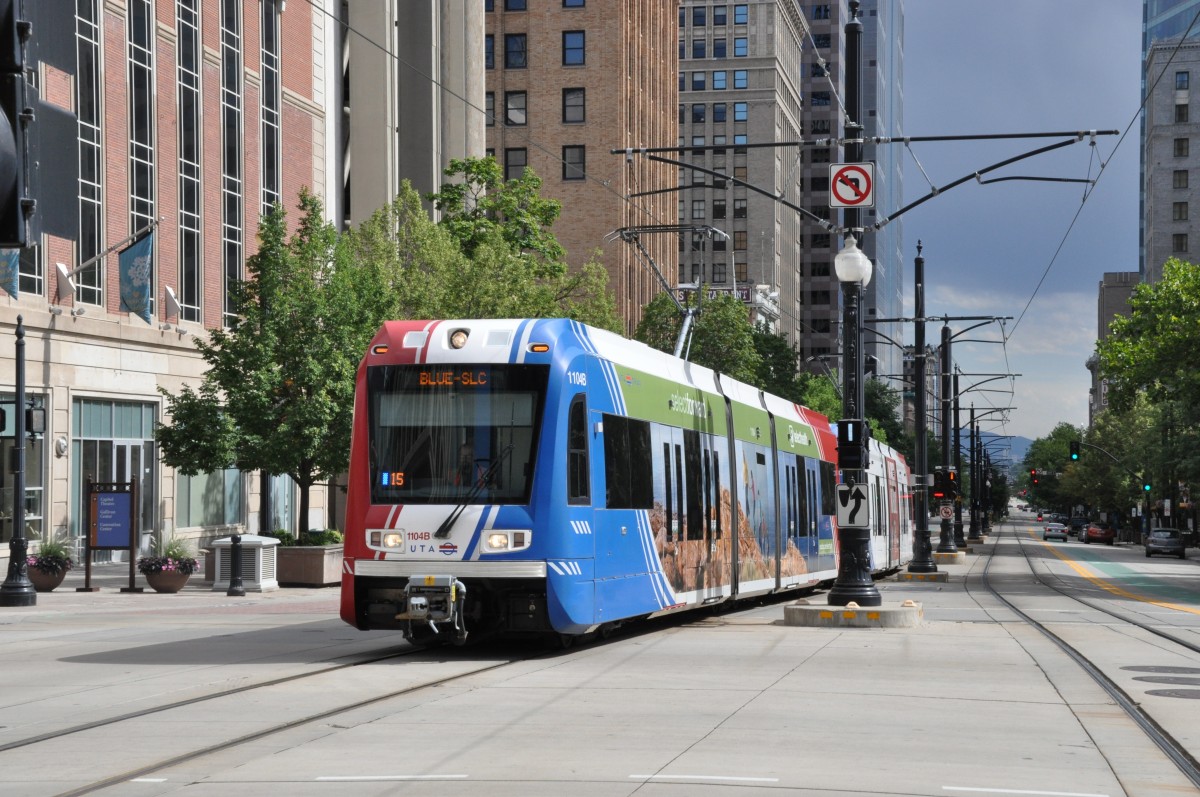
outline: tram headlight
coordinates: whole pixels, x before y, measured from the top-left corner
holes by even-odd
[[[449,337],[449,342],[452,349],[460,349],[465,346],[469,335],[468,331],[464,329],[457,329],[452,331]]]
[[[385,533],[382,542],[384,548],[395,548],[402,547],[403,543],[403,535],[398,533]]]
[[[492,553],[511,552],[525,549],[529,547],[532,534],[530,530],[496,530],[488,532],[485,537],[483,546],[484,552]]]

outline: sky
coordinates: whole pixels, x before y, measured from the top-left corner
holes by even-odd
[[[1094,188],[1078,183],[1007,181],[984,186],[972,180],[937,196],[903,215],[906,317],[913,314],[912,262],[920,239],[926,274],[926,316],[1012,316],[1003,333],[996,323],[962,335],[952,348],[955,363],[966,374],[1016,373],[1013,396],[983,390],[1008,389],[1006,380],[993,381],[959,397],[963,414],[973,401],[979,414],[994,406],[1016,406],[1004,428],[992,425],[993,432],[1033,438],[1046,436],[1058,423],[1086,426],[1091,376],[1084,364],[1094,350],[1097,333],[1097,291],[1104,272],[1138,271],[1138,208],[1141,0],[905,0],[904,136],[924,136],[1114,130],[1119,134],[1088,139],[1008,166],[983,177],[1028,176],[1096,179]],[[1065,139],[1051,138],[979,142],[918,143],[904,159],[904,203],[1000,161]],[[927,325],[927,341],[939,342],[941,322]],[[987,377],[960,377],[960,391]],[[952,333],[966,328],[970,322],[950,322]],[[973,338],[990,338],[994,343],[964,342]]]

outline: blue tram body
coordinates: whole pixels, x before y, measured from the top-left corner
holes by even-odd
[[[411,638],[448,637],[462,641],[468,632],[583,634],[639,618],[755,595],[815,586],[836,576],[834,501],[836,439],[825,416],[635,342],[567,320],[390,321],[376,334],[358,371],[348,496],[341,615],[358,628],[400,628]],[[881,540],[871,552],[880,570],[899,565],[902,527],[911,528],[907,468],[895,452],[879,447],[871,477]]]

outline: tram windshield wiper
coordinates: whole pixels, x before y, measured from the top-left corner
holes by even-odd
[[[434,534],[435,538],[446,538],[454,524],[468,505],[472,504],[481,491],[491,482],[492,478],[506,457],[514,449],[514,444],[511,443],[504,447],[494,461],[480,477],[472,487],[470,491],[441,524]]]

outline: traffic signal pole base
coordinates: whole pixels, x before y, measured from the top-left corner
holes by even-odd
[[[899,573],[897,576],[897,581],[904,582],[947,582],[949,578],[949,572],[934,570],[924,572],[914,571]]]
[[[27,541],[22,537],[10,539],[9,544],[10,559],[6,579],[0,587],[0,607],[24,607],[36,605],[36,590],[27,574]]]
[[[900,604],[890,604],[867,608],[859,606],[827,606],[809,603],[802,599],[784,606],[784,626],[831,628],[910,628],[919,626],[923,617],[923,609],[920,603],[908,599]]]
[[[850,603],[855,603],[861,607],[873,607],[882,605],[882,596],[874,584],[870,568],[870,529],[862,527],[839,528],[838,535],[838,575],[827,596],[827,601],[830,606],[845,606]]]

